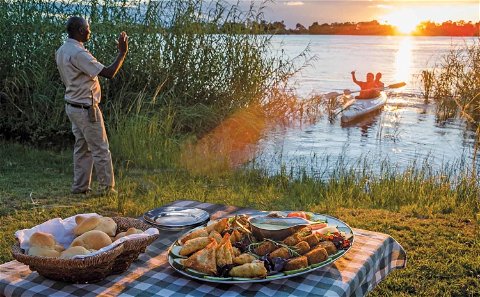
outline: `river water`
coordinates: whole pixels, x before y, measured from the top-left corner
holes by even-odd
[[[274,36],[273,42],[275,49],[282,49],[289,57],[295,57],[308,46],[310,55],[316,56],[310,65],[293,78],[292,83],[298,96],[304,98],[314,94],[322,94],[334,91],[340,92],[347,88],[353,90],[359,89],[351,80],[350,72],[356,69],[357,79],[364,80],[367,72],[382,72],[385,85],[403,81],[407,83],[406,87],[390,92],[388,102],[382,111],[349,125],[342,125],[339,119],[330,122],[327,116],[320,117],[317,121],[307,124],[277,127],[269,130],[258,144],[255,162],[261,164],[274,173],[281,169],[302,168],[313,174],[328,177],[341,164],[358,169],[365,169],[365,164],[357,161],[366,161],[369,167],[377,171],[386,160],[396,170],[404,170],[415,162],[436,170],[461,162],[472,164],[474,140],[475,135],[461,119],[454,119],[439,121],[435,114],[435,107],[433,103],[425,104],[421,95],[419,74],[425,69],[429,69],[441,61],[442,56],[454,47],[470,43],[473,39],[442,37],[407,37],[357,36],[287,35],[289,36]]]

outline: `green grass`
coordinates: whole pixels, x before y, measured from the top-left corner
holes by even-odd
[[[106,215],[119,215],[137,217],[147,210],[180,199],[188,199],[268,210],[289,209],[299,209],[331,214],[345,221],[353,227],[386,233],[394,237],[407,250],[408,260],[407,268],[392,272],[369,296],[479,296],[480,278],[480,235],[478,227],[478,184],[467,182],[467,178],[456,185],[446,177],[440,178],[429,177],[421,171],[404,174],[393,174],[388,178],[370,178],[371,194],[365,193],[363,179],[347,172],[338,173],[335,179],[327,182],[307,178],[293,179],[283,174],[269,178],[260,170],[241,170],[208,176],[191,174],[183,170],[142,170],[116,164],[117,179],[120,194],[118,198],[76,196],[69,194],[72,171],[70,151],[57,152],[37,150],[16,144],[4,143],[0,146],[1,232],[0,263],[12,260],[9,250],[14,241],[14,231],[23,228],[28,228],[54,217],[66,217],[77,213],[94,211]]]

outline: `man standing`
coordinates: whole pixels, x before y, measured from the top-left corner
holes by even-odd
[[[121,32],[118,38],[118,54],[115,60],[110,66],[106,67],[96,60],[88,50],[84,47],[83,43],[88,41],[91,33],[89,23],[82,17],[73,16],[68,19],[66,26],[68,38],[56,53],[56,61],[60,76],[66,88],[65,97],[66,104],[65,108],[72,125],[72,131],[75,137],[74,154],[74,178],[72,188],[72,194],[87,194],[90,190],[92,171],[94,166],[102,194],[116,194],[112,160],[102,114],[98,106],[101,99],[101,91],[98,75],[111,79],[115,76],[122,65],[128,50],[128,37],[125,32]]]

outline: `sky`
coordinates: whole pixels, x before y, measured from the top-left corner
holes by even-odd
[[[383,0],[379,1],[345,0],[332,1],[316,0],[301,0],[295,1],[277,0],[267,4],[265,11],[265,18],[270,21],[279,21],[283,20],[288,28],[294,28],[297,23],[300,23],[307,27],[314,22],[324,23],[341,22],[355,22],[376,20],[398,26],[403,25],[406,29],[413,26],[421,21],[429,20],[437,22],[442,22],[448,20],[456,21],[460,20],[476,22],[480,21],[480,0],[449,1],[445,0],[425,0],[421,1],[405,0],[389,1]],[[244,0],[245,5],[251,2],[247,0]]]

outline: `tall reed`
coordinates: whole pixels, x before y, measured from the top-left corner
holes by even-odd
[[[421,73],[420,78],[423,91],[422,91],[425,104],[428,104],[432,91],[432,90],[434,83],[434,79],[435,75],[433,70],[423,70]]]
[[[475,174],[477,170],[476,165],[477,154],[480,143],[480,39],[476,39],[469,45],[466,41],[464,46],[451,49],[450,52],[443,56],[441,61],[434,70],[422,72],[423,92],[426,96],[431,93],[436,103],[437,109],[437,115],[439,120],[443,120],[454,117],[458,115],[465,119],[469,125],[471,129],[475,130],[476,134],[472,165],[472,170]]]
[[[442,118],[460,115],[473,124],[477,124],[480,119],[480,53],[480,39],[474,39],[471,44],[467,42],[462,46],[452,49],[445,55],[432,71],[423,71],[421,76],[423,91],[424,95],[429,97],[431,95],[437,104],[438,113],[444,117]]]
[[[240,108],[266,102],[275,88],[283,86],[296,69],[292,61],[271,53],[270,36],[253,34],[263,17],[262,4],[250,6],[246,11],[223,1],[186,0],[146,1],[141,0],[123,1],[73,0],[57,2],[48,0],[21,1],[0,1],[0,27],[3,32],[0,36],[0,88],[5,94],[0,101],[0,133],[11,138],[18,138],[35,142],[44,139],[58,141],[59,137],[70,137],[68,121],[63,110],[63,88],[54,60],[54,53],[65,37],[64,23],[69,15],[86,16],[91,22],[92,38],[86,45],[97,59],[107,65],[112,61],[116,52],[115,37],[121,31],[126,31],[130,38],[130,50],[123,68],[115,80],[102,80],[103,105],[113,150],[127,159],[133,156],[158,155],[157,151],[172,147],[179,135],[203,135]]]

